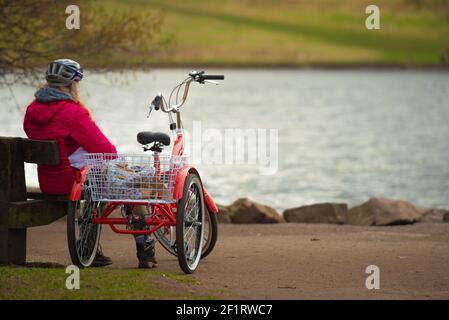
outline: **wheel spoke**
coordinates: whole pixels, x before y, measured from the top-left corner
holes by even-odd
[[[187,199],[186,204],[185,213],[186,211],[184,222],[185,220],[184,227],[188,224],[188,227],[184,234],[184,240],[185,247],[186,257],[190,264],[194,262],[196,255],[197,251],[198,233],[198,218],[200,210],[200,199],[199,190],[192,185],[193,188],[189,190]]]
[[[199,209],[198,202],[198,196],[197,194],[196,189],[192,191],[189,190],[189,195],[192,196],[195,201],[193,207],[191,207],[186,216],[185,219],[190,224],[187,230],[184,235],[184,239],[188,238],[187,239],[187,246],[190,242],[190,241],[195,233],[196,230],[195,225],[198,213],[198,207]],[[191,204],[191,200],[189,197],[189,201],[187,204],[189,207]],[[193,220],[191,216],[193,212],[195,215],[193,218]]]
[[[197,176],[190,175],[185,186],[184,193],[185,197],[181,201],[182,207],[178,208],[180,214],[177,218],[177,226],[176,233],[177,237],[176,241],[178,249],[178,257],[182,270],[187,273],[192,273],[196,268],[201,257],[201,253],[203,240],[203,223],[204,207],[201,182],[199,180]]]
[[[188,233],[192,230],[193,230],[192,234],[189,236],[187,241],[190,242],[190,241],[195,233],[195,231],[194,233],[195,229],[196,228],[192,227],[187,231],[185,237],[186,237]]]
[[[198,196],[195,191],[195,203],[193,207],[189,210],[186,216],[186,218],[191,216],[192,212],[196,212],[198,209],[198,205],[199,201],[198,200]]]
[[[192,194],[193,192],[190,190],[189,190],[187,195],[186,206],[185,211],[188,212],[190,211],[190,209]]]
[[[81,239],[81,243],[80,248],[81,246],[81,252],[80,257],[83,258],[85,257],[84,254],[87,248],[86,245],[89,239],[90,232],[89,234],[88,230],[89,232],[91,228],[91,226],[89,225],[85,227],[82,238]]]

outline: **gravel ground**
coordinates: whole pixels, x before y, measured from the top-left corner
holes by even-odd
[[[215,250],[201,262],[193,277],[198,281],[192,285],[192,291],[211,294],[220,298],[251,299],[449,299],[449,223],[421,223],[413,225],[388,227],[361,227],[336,225],[284,223],[272,225],[219,225],[219,238]],[[28,231],[28,262],[51,262],[70,264],[66,241],[65,223],[59,221],[47,226],[33,228]],[[101,241],[104,253],[115,261],[109,268],[135,268],[137,264],[133,239],[126,235],[116,235],[105,226]],[[157,254],[159,262],[158,270],[181,273],[177,260],[158,245]],[[364,284],[368,276],[365,272],[367,265],[377,265],[380,270],[380,290],[368,290]]]

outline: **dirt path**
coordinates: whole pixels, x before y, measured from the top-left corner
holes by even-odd
[[[406,299],[449,299],[449,224],[422,224],[407,226],[383,227],[364,227],[296,224],[261,225],[219,225],[219,240],[213,253],[201,262],[194,276],[198,281],[192,290],[225,298],[272,299]],[[57,222],[48,226],[29,229],[28,238],[28,261],[70,263],[67,248],[64,222]],[[130,236],[116,235],[104,227],[101,242],[105,253],[114,259],[113,268],[134,268],[136,264],[133,240]],[[373,264],[380,268],[380,290],[367,290],[365,286],[365,267]],[[158,246],[159,271],[181,272],[176,259]]]

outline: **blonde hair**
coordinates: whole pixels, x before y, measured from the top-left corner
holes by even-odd
[[[78,82],[72,82],[71,85],[62,87],[58,87],[55,89],[58,89],[63,92],[69,94],[75,102],[82,104],[80,97],[79,91],[79,87]]]
[[[70,95],[75,102],[79,103],[82,107],[86,109],[91,117],[92,117],[92,113],[90,109],[89,108],[85,106],[80,97],[79,90],[79,83],[77,82],[72,82],[69,86],[59,87],[54,87],[47,83],[47,86],[57,89],[61,91]]]

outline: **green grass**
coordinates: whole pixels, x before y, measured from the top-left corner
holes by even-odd
[[[194,277],[152,270],[142,270],[112,269],[108,268],[98,269],[80,269],[80,290],[68,290],[65,285],[66,278],[70,275],[65,273],[65,267],[20,267],[0,266],[0,300],[11,299],[127,299],[215,299],[215,295],[205,294],[198,294],[189,288],[199,283]],[[168,283],[169,287],[174,289],[166,289]]]
[[[360,0],[339,1],[335,0],[294,1],[290,0],[271,1],[261,0],[233,0],[211,1],[189,0],[132,0],[128,1],[108,0],[104,2],[111,10],[128,8],[147,9],[160,12],[164,15],[163,36],[174,36],[175,43],[164,57],[148,58],[147,64],[172,65],[211,65],[222,66],[287,65],[291,66],[312,65],[414,65],[419,66],[438,65],[440,50],[449,50],[449,6],[423,5],[419,8],[415,7],[414,3],[433,4],[438,0],[423,0],[419,1],[403,0],[382,0],[376,1],[381,10],[381,30],[365,30],[365,8],[372,1]],[[131,59],[143,58],[123,55],[109,58],[110,63],[115,65],[125,58]]]

